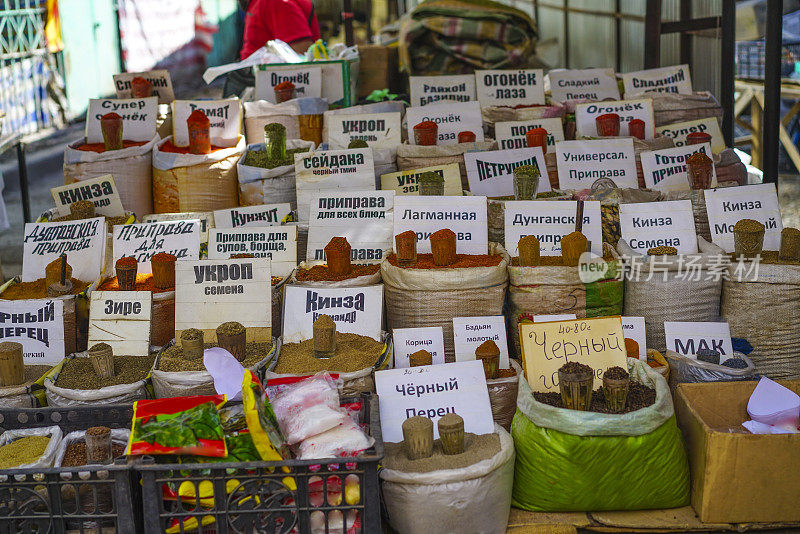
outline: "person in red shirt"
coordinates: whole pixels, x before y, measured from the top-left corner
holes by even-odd
[[[245,14],[243,45],[240,53],[241,59],[245,59],[256,50],[264,45],[270,40],[279,39],[287,43],[299,54],[303,54],[313,42],[320,38],[320,31],[312,2],[308,0],[251,0],[248,5]]]
[[[311,0],[240,0],[240,6],[245,13],[244,20],[243,43],[240,53],[242,61],[271,40],[278,39],[287,43],[299,54],[304,54],[310,45],[321,37],[318,22]],[[223,96],[240,95],[245,87],[254,85],[253,69],[247,68],[228,73]]]

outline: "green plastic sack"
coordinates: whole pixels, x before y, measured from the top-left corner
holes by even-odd
[[[518,408],[513,421],[511,431],[516,450],[515,474],[512,503],[515,507],[538,512],[625,510],[673,508],[688,505],[690,497],[689,467],[680,431],[677,426],[671,398],[666,380],[639,360],[628,358],[628,364],[631,380],[656,388],[656,401],[652,406],[622,415],[582,412],[549,406],[535,401],[529,385],[521,376],[518,393]]]

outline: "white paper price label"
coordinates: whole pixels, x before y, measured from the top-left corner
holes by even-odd
[[[694,132],[707,133],[711,136],[711,145],[712,151],[716,154],[722,151],[726,148],[725,141],[716,117],[709,117],[700,119],[676,123],[656,127],[655,132],[664,136],[672,139],[676,147],[685,146],[687,135]]]
[[[411,76],[409,80],[411,96],[411,106],[423,106],[440,102],[466,102],[476,100],[475,75],[469,74],[467,75],[432,76]]]
[[[265,258],[270,260],[272,276],[288,277],[297,265],[297,225],[286,225],[278,227],[224,228],[211,229],[209,238],[208,257],[213,260],[227,259],[236,254],[252,254],[257,258]]]
[[[620,118],[620,136],[629,136],[628,123],[635,118],[645,122],[645,139],[653,139],[655,134],[654,124],[655,126],[652,98],[610,102],[604,102],[580,104],[576,106],[576,120],[577,136],[597,137],[598,133],[596,125],[596,118],[605,114],[617,114]]]
[[[630,204],[624,203],[619,205],[621,235],[635,252],[646,255],[648,249],[661,246],[669,246],[677,248],[677,254],[695,254],[698,250],[691,200],[678,200],[676,201],[650,202]]]
[[[63,254],[67,254],[67,262],[72,268],[72,276],[79,280],[90,282],[99,279],[105,259],[106,225],[104,216],[83,220],[52,223],[26,223],[23,243],[22,282],[30,282],[45,277],[45,266]]]
[[[464,153],[464,160],[471,192],[476,195],[484,195],[488,197],[496,197],[514,195],[513,169],[523,165],[529,165],[539,169],[540,175],[537,192],[549,192],[551,189],[542,147],[534,147],[491,151],[470,152]]]
[[[94,205],[97,214],[113,217],[124,215],[124,209],[114,180],[111,174],[101,176],[50,189],[51,194],[54,199],[58,215],[63,216],[70,214],[70,204],[82,200],[91,201]]]
[[[664,92],[682,94],[692,94],[692,85],[689,66],[684,64],[626,73],[621,73],[626,97],[649,92]]]
[[[114,355],[145,356],[149,355],[151,329],[152,295],[151,291],[94,291],[91,295],[88,340],[89,347],[99,343],[107,343],[112,347]]]
[[[420,328],[401,328],[393,329],[394,365],[394,369],[406,368],[410,367],[410,363],[409,356],[414,353],[420,350],[424,350],[428,352],[432,355],[432,365],[445,364],[445,357],[443,335],[442,327],[422,327]]]
[[[345,237],[350,245],[352,259],[360,263],[376,263],[382,260],[386,251],[391,250],[393,238],[393,213],[394,191],[361,191],[349,193],[338,193],[320,192],[312,197],[307,250],[307,260],[325,260],[324,248],[334,236]]]
[[[534,234],[540,242],[540,254],[544,256],[561,255],[560,242],[562,238],[575,230],[577,201],[507,201],[505,205],[505,241],[507,250],[512,257],[519,256],[518,243],[521,238]],[[592,252],[602,256],[602,231],[600,201],[584,201],[582,232],[591,243]]]
[[[166,213],[145,215],[142,219],[142,223],[160,222],[186,220],[198,220],[200,224],[200,241],[207,244],[209,230],[215,227],[214,212],[183,212],[181,213]]]
[[[270,204],[249,206],[218,210],[214,210],[214,226],[217,228],[229,228],[260,227],[280,225],[286,222],[288,217],[292,211],[290,203],[280,203],[276,204]]]
[[[48,300],[42,299],[33,300],[0,300],[0,331],[2,335],[2,341],[8,341],[20,343],[23,347],[23,362],[27,365],[54,365],[60,362],[65,356],[63,305],[64,301],[59,299]]]
[[[450,164],[433,166],[385,174],[381,176],[381,190],[394,190],[396,195],[419,195],[418,183],[418,179],[421,174],[427,172],[435,172],[444,178],[444,195],[449,196],[460,196],[462,193],[462,189],[460,167],[458,163],[452,163]]]
[[[346,149],[353,140],[363,140],[372,148],[394,148],[401,144],[401,115],[399,111],[389,113],[359,114],[327,114],[325,119],[327,124],[328,143],[330,149]]]
[[[714,350],[720,353],[720,364],[733,356],[733,350],[729,324],[725,322],[664,322],[664,327],[667,349],[696,360],[697,350],[706,349]]]
[[[526,131],[536,128],[543,128],[548,131],[547,142],[548,150],[552,151],[555,147],[556,143],[565,139],[562,122],[560,118],[543,118],[524,121],[517,121],[501,122],[495,123],[495,137],[500,149],[508,149],[523,148],[527,147]]]
[[[747,218],[756,220],[765,225],[765,232],[763,250],[780,250],[780,234],[783,228],[775,183],[769,183],[752,185],[717,189],[704,191],[712,241],[727,252],[734,252],[733,227],[739,220]]]
[[[630,317],[622,316],[621,319],[622,323],[623,335],[625,339],[630,339],[636,342],[638,346],[638,358],[642,361],[647,361],[647,351],[646,330],[644,317]]]
[[[534,104],[543,105],[545,101],[544,96],[544,75],[542,69],[528,69],[524,70],[475,70],[477,99],[482,105],[511,106],[523,104],[529,105]]]
[[[459,317],[453,318],[453,330],[456,361],[467,361],[475,359],[475,350],[482,344],[488,340],[494,341],[500,350],[500,356],[499,365],[502,370],[510,368],[506,331],[505,316],[467,317]]]
[[[265,65],[264,70],[257,70],[255,74],[255,94],[256,100],[263,100],[273,103],[277,103],[273,87],[284,82],[291,82],[295,87],[295,97],[311,97],[320,98],[322,94],[322,71],[320,67],[306,66],[295,68],[277,68]]]
[[[375,172],[372,148],[323,151],[295,155],[295,169],[298,218],[302,224],[309,221],[312,196],[324,191],[339,192],[375,190]]]
[[[158,96],[158,104],[170,104],[174,99],[174,93],[170,75],[168,70],[150,70],[152,71],[122,73],[113,75],[117,98],[122,99],[131,98],[131,81],[136,77],[141,77],[148,81],[152,84],[152,89],[153,95]]]
[[[613,69],[607,68],[591,68],[593,69],[552,70],[548,73],[550,84],[551,97],[554,101],[561,102],[580,100],[599,101],[608,99],[619,100],[620,96],[619,89]]]
[[[458,145],[458,132],[469,131],[476,135],[476,141],[480,142],[484,141],[483,125],[480,102],[474,101],[461,103],[436,104],[422,107],[411,107],[406,110],[406,117],[409,142],[413,144],[414,137],[413,127],[424,121],[432,121],[438,125],[438,145]]]
[[[210,122],[210,132],[211,144],[220,147],[234,147],[237,143],[240,132],[241,112],[241,104],[238,98],[221,100],[199,100],[193,101],[177,100],[172,103],[173,121],[173,142],[176,146],[184,147],[189,145],[189,136],[187,120],[194,110],[199,110],[205,113]]]
[[[690,189],[686,160],[695,153],[700,152],[713,159],[713,154],[709,143],[694,145],[688,145],[660,150],[641,152],[640,157],[645,183],[648,188],[663,191],[685,191]],[[711,188],[716,187],[717,183],[716,172],[712,164],[712,177]]]
[[[197,328],[204,331],[206,341],[213,340],[217,326],[229,321],[237,321],[247,328],[247,341],[271,341],[271,274],[269,260],[256,258],[226,260],[206,260],[177,262],[175,269],[176,282],[175,295],[175,322],[176,338],[180,339],[180,332],[189,328]]]
[[[457,254],[488,254],[488,234],[486,197],[480,196],[449,197],[439,196],[397,196],[395,201],[394,236],[409,230],[415,231],[418,239],[417,248],[418,253],[431,253],[429,235],[439,230],[447,228],[457,234]]]
[[[546,315],[537,315],[533,317],[533,322],[536,323],[547,322],[560,321],[573,320],[577,319],[576,314],[550,314]]]
[[[123,133],[123,139],[128,141],[141,142],[151,141],[155,136],[158,113],[158,98],[154,96],[149,98],[120,100],[116,99],[90,99],[86,119],[86,137],[87,143],[104,143],[100,122],[103,115],[114,112],[122,117]]]
[[[197,260],[200,254],[200,235],[199,230],[200,224],[198,220],[178,220],[161,222],[113,226],[113,262],[124,256],[130,256],[136,258],[138,265],[138,273],[151,273],[150,259],[157,253],[163,252],[175,255],[178,262]]]
[[[336,323],[337,332],[354,333],[380,341],[383,310],[383,285],[378,285],[350,288],[328,288],[287,285],[284,292],[283,342],[296,343],[313,337],[313,323],[322,315],[327,315]]]
[[[464,419],[464,431],[475,434],[488,434],[494,432],[494,425],[483,366],[479,361],[467,361],[437,365],[379,371],[375,373],[376,390],[381,399],[380,407],[381,427],[384,441],[394,443],[403,442],[402,424],[407,418],[419,415],[433,419],[434,438],[438,438],[438,419],[448,413],[456,413]]]
[[[556,152],[559,183],[559,189],[574,189],[578,190],[592,187],[594,183],[600,180],[613,182],[618,188],[638,188],[638,182],[634,148],[632,139],[609,139],[582,141],[564,141],[557,143]]]

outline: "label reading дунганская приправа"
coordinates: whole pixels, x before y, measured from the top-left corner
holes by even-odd
[[[67,262],[72,268],[72,276],[79,280],[90,282],[97,280],[100,276],[105,258],[106,244],[106,221],[104,216],[76,221],[37,223],[25,223],[23,244],[22,282],[31,282],[44,277],[45,267],[63,253],[67,254]]]

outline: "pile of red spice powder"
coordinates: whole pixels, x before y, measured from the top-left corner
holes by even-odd
[[[411,269],[443,269],[458,268],[481,267],[489,267],[499,265],[502,260],[502,256],[498,254],[490,255],[475,255],[461,254],[457,255],[457,261],[453,264],[445,266],[438,266],[433,263],[433,254],[417,254],[417,260],[415,264],[402,268]],[[398,266],[396,254],[392,253],[387,258],[388,262],[394,266]]]
[[[297,281],[337,281],[375,274],[380,268],[380,264],[371,264],[367,265],[357,264],[353,264],[351,273],[345,276],[335,276],[331,275],[327,265],[317,265],[307,269],[298,269],[296,276]]]
[[[278,91],[291,89],[295,89],[295,85],[292,82],[288,81],[283,81],[274,86],[273,89]]]
[[[77,150],[84,151],[89,151],[97,153],[103,153],[106,151],[104,143],[85,143],[80,145],[76,147]],[[133,147],[145,145],[147,141],[138,142],[136,141],[131,141],[123,140],[123,149]]]
[[[167,153],[189,154],[189,146],[183,147],[178,147],[173,144],[172,141],[167,141],[159,147],[159,151]],[[211,148],[211,152],[226,148],[227,147],[220,147],[212,144]]]

